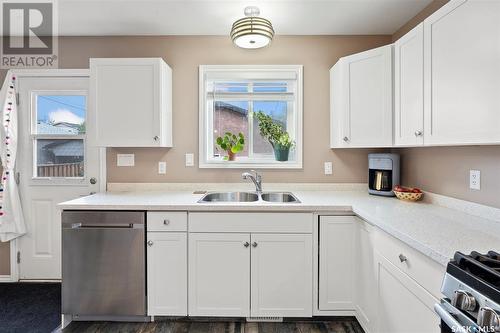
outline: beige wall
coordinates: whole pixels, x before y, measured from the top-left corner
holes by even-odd
[[[260,50],[245,50],[234,47],[228,37],[211,37],[207,36],[177,37],[94,37],[62,38],[60,45],[60,67],[71,68],[87,67],[89,57],[163,57],[173,70],[173,88],[174,148],[168,149],[108,149],[108,182],[229,182],[240,181],[241,170],[202,169],[184,166],[184,157],[187,152],[194,153],[197,159],[198,145],[198,65],[203,64],[304,64],[304,166],[302,170],[294,170],[264,171],[264,179],[268,182],[365,182],[367,178],[367,150],[340,150],[332,151],[329,147],[329,70],[339,57],[390,43],[392,36],[361,36],[349,37],[327,36],[278,36],[270,47]],[[116,153],[136,153],[136,167],[116,167]],[[323,169],[323,161],[333,161],[334,172],[333,176],[324,176]],[[167,175],[158,175],[157,169],[158,161],[167,161]],[[124,119],[120,121],[135,121],[128,119]]]

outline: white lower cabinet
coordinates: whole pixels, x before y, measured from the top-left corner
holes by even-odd
[[[384,257],[376,254],[378,290],[378,316],[378,326],[376,331],[380,333],[424,333],[440,332],[438,316],[433,312],[433,305],[436,301],[434,297],[407,275],[400,270]]]
[[[250,234],[232,233],[189,233],[189,316],[214,316],[247,317],[250,313]]]
[[[357,219],[355,231],[355,243],[356,247],[355,254],[355,276],[354,280],[355,284],[355,305],[357,318],[366,333],[373,332],[375,327],[375,320],[377,316],[377,284],[376,267],[374,257],[373,227],[363,220]]]
[[[308,234],[251,234],[252,243],[251,256],[251,316],[312,317],[312,235]]]
[[[187,232],[147,232],[147,289],[148,315],[153,316],[183,316],[187,315]]]
[[[189,316],[227,316],[234,317],[267,316],[308,317],[312,315],[312,236],[308,234],[270,234],[230,233],[190,233],[189,246]]]
[[[353,216],[321,216],[319,222],[319,310],[354,310],[353,296],[354,272],[354,234],[357,218]]]

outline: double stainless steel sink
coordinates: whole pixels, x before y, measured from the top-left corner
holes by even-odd
[[[237,203],[254,202],[261,201],[273,203],[301,203],[292,193],[288,192],[266,192],[262,193],[252,192],[212,192],[206,194],[198,201],[199,203],[218,202],[233,202]]]

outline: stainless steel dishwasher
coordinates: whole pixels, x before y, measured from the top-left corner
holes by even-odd
[[[62,211],[62,313],[80,316],[146,316],[145,259],[145,212],[129,211]]]

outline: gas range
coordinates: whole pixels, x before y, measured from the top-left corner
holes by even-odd
[[[441,291],[444,296],[439,303],[435,305],[435,311],[441,318],[441,332],[460,332],[495,333],[500,332],[500,254],[494,251],[483,254],[473,251],[469,256],[457,251],[453,260],[448,263]]]

